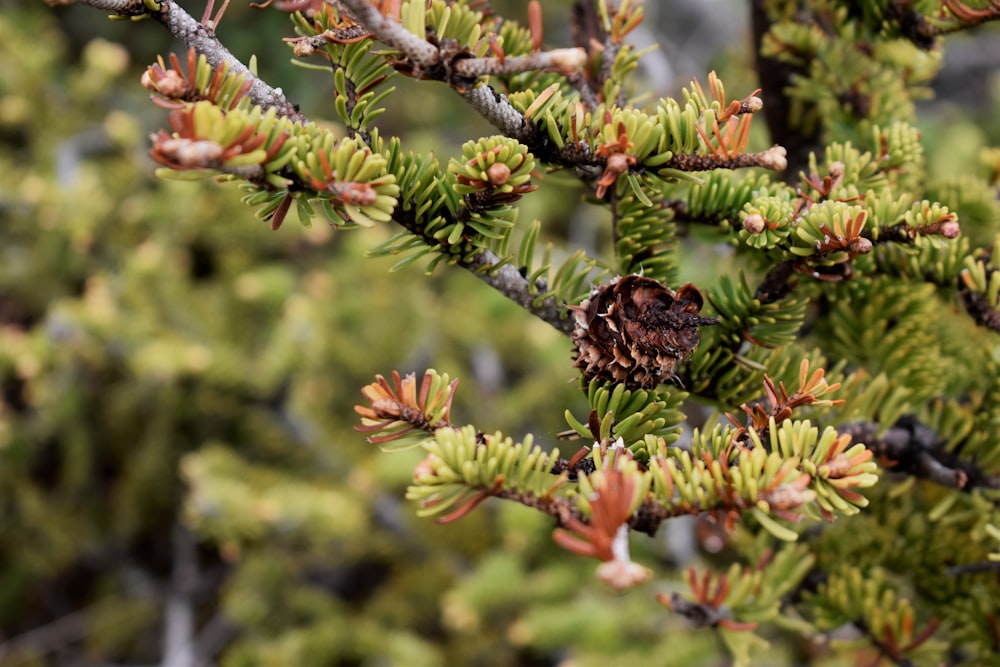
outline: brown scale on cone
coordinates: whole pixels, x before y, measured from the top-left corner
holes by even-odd
[[[589,298],[576,307],[572,307],[576,322],[573,338],[576,349],[575,365],[581,369],[588,380],[599,378],[625,384],[628,389],[650,389],[665,381],[678,381],[675,371],[678,363],[689,355],[699,344],[699,326],[716,324],[718,319],[700,316],[703,299],[697,288],[690,284],[683,285],[675,292],[654,279],[637,275],[627,275],[593,290]]]

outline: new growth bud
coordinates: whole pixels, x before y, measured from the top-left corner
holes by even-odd
[[[749,234],[759,234],[763,233],[766,227],[766,220],[759,214],[750,214],[743,220],[743,227]]]
[[[511,173],[510,169],[505,163],[497,162],[488,167],[486,170],[487,177],[490,184],[494,186],[499,186],[505,184],[509,180]]]

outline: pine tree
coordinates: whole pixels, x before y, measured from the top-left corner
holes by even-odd
[[[984,148],[950,174],[934,165],[917,124],[916,104],[939,74],[946,36],[1000,18],[994,0],[750,2],[756,83],[734,95],[714,71],[659,99],[644,93],[643,51],[630,45],[645,16],[637,2],[579,1],[561,8],[572,46],[545,48],[556,9],[536,2],[508,13],[474,1],[275,0],[266,10],[290,15],[293,61],[334,93],[325,123],[230,53],[217,34],[227,5],[195,18],[173,0],[80,0],[119,18],[157,22],[185,46],[148,66],[140,80],[168,120],[149,140],[160,178],[235,182],[245,207],[220,209],[212,189],[156,189],[135,177],[96,197],[23,178],[24,205],[83,222],[50,238],[23,223],[11,235],[33,268],[11,268],[3,282],[23,287],[4,300],[0,431],[8,508],[3,654],[44,665],[46,649],[29,632],[57,610],[89,605],[57,639],[56,661],[78,655],[62,648],[85,636],[90,654],[149,657],[143,635],[165,627],[164,662],[181,665],[220,656],[222,664],[702,664],[731,658],[736,664],[1000,664],[1000,513],[1000,266],[992,253],[1000,227],[1000,148]],[[520,350],[541,407],[563,413],[568,430],[538,428],[538,406],[512,396],[502,416],[488,408],[488,389],[459,387],[453,371],[372,369],[367,362],[419,338],[411,295],[433,304],[432,289],[390,277],[392,298],[369,288],[373,269],[329,268],[322,250],[334,240],[404,276],[470,274],[479,280],[435,311],[437,323],[465,347],[490,338]],[[432,82],[438,105],[466,104],[476,124],[448,110],[462,145],[425,150],[404,124]],[[337,428],[325,409],[346,405],[345,380],[383,371],[363,387],[356,442],[311,452],[317,435]],[[82,107],[122,71],[120,49],[94,44],[70,101]],[[90,208],[137,196],[158,214],[121,219],[114,243]],[[28,100],[47,64],[34,50],[8,88]],[[105,137],[117,151],[136,144],[136,128],[119,116]],[[450,526],[408,521],[389,487],[403,479],[416,514]],[[273,236],[248,223],[254,216],[281,233],[280,251],[267,250]],[[579,243],[582,216],[600,221],[593,242]],[[145,598],[128,590],[128,567],[152,590]],[[530,348],[560,349],[554,373]],[[31,48],[25,35],[7,28],[12,53]],[[83,591],[31,601],[36,585],[49,597],[69,583]],[[111,566],[119,572],[91,587],[80,581]],[[412,355],[445,370],[450,353]],[[370,350],[337,334],[352,327]],[[10,102],[5,116],[29,125]],[[350,291],[350,308],[330,304]]]

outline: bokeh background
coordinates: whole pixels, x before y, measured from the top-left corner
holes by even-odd
[[[0,664],[5,666],[368,665],[724,665],[727,661],[710,631],[694,631],[656,605],[651,590],[612,594],[592,582],[593,563],[560,551],[551,541],[551,520],[519,507],[488,503],[469,518],[445,527],[418,518],[403,496],[419,451],[385,455],[353,429],[360,388],[378,373],[435,368],[461,379],[452,421],[554,443],[567,406],[582,412],[566,338],[455,268],[426,277],[418,265],[389,274],[393,259],[364,257],[392,228],[337,232],[321,224],[302,229],[293,216],[275,233],[240,203],[238,186],[158,181],[146,153],[148,134],[165,125],[165,112],[149,103],[138,76],[158,56],[180,47],[155,23],[112,22],[88,7],[5,2],[0,17]],[[647,4],[648,22],[635,34],[638,45],[660,44],[643,62],[643,81],[653,100],[716,68],[733,94],[755,89],[745,3],[688,1]],[[932,173],[961,173],[984,143],[1000,144],[1000,32],[988,28],[976,38],[953,38],[936,99],[921,108]],[[317,120],[331,116],[332,81],[290,65],[288,17],[234,2],[218,32],[241,59],[256,55],[260,72]],[[400,89],[379,125],[414,150],[456,156],[463,142],[492,131],[442,85],[396,81]],[[522,220],[541,219],[551,239],[569,247],[606,245],[604,218],[581,200],[574,179],[554,173],[523,203]],[[665,574],[710,555],[691,521],[674,521],[655,539],[636,539],[637,558]],[[547,45],[564,45],[567,2],[545,2]],[[768,664],[795,664],[809,648],[778,641]],[[496,11],[523,19],[525,2],[495,2]],[[667,593],[683,586],[666,576],[653,587]]]

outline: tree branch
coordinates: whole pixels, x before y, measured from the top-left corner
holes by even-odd
[[[528,146],[535,152],[533,147],[538,145],[542,140],[541,135],[531,123],[524,117],[522,113],[512,106],[506,97],[487,84],[483,84],[470,88],[462,94],[463,99],[471,106],[486,120],[503,134]]]
[[[580,48],[563,48],[504,58],[485,58],[469,57],[468,49],[449,49],[446,43],[438,46],[410,32],[390,16],[383,14],[368,0],[342,0],[342,4],[347,7],[353,17],[378,39],[392,48],[401,52],[411,69],[410,74],[417,78],[429,78],[443,80],[451,85],[455,80],[472,79],[488,75],[518,73],[532,71],[558,71],[568,74],[579,70],[586,63],[586,52]]]
[[[86,608],[72,612],[45,625],[38,627],[0,643],[0,662],[7,664],[8,659],[17,659],[20,653],[32,653],[44,655],[77,641],[86,636],[87,632],[87,615],[97,603]]]
[[[461,265],[470,270],[475,276],[513,301],[530,313],[538,317],[566,335],[571,335],[575,324],[571,318],[563,316],[566,308],[554,297],[550,297],[536,305],[537,294],[533,294],[530,284],[517,268],[510,264],[504,264],[495,269],[489,269],[500,263],[500,259],[492,251],[483,250],[469,262],[463,262]]]
[[[163,667],[189,667],[196,664],[194,629],[194,606],[193,595],[198,585],[198,569],[195,536],[185,527],[179,524],[174,526],[171,581],[166,597],[164,612]]]
[[[753,0],[751,4],[751,14],[755,53],[761,96],[764,102],[765,116],[773,143],[783,145],[787,150],[788,169],[785,175],[786,181],[791,182],[796,180],[800,171],[808,167],[810,152],[822,153],[818,126],[807,132],[790,124],[791,104],[785,91],[791,84],[794,77],[805,73],[775,58],[763,57],[760,53],[764,37],[772,27],[765,0]]]
[[[720,169],[734,169],[759,167],[774,171],[784,171],[787,166],[786,149],[779,145],[774,145],[769,149],[756,153],[743,153],[731,156],[684,154],[676,155],[660,167],[692,172]]]
[[[173,0],[160,0],[160,11],[149,11],[142,0],[79,0],[82,4],[99,9],[112,12],[121,17],[149,16],[166,27],[176,38],[206,57],[207,61],[214,67],[227,64],[230,72],[244,76],[251,84],[248,96],[253,103],[266,109],[275,108],[278,114],[300,123],[308,121],[286,97],[281,90],[272,87],[254,74],[221,43],[213,30],[200,23]]]
[[[962,460],[945,449],[945,440],[929,427],[917,421],[915,417],[907,415],[898,420],[881,438],[876,435],[880,425],[874,422],[860,422],[841,426],[840,432],[850,434],[854,440],[865,442],[878,458],[887,463],[893,471],[907,474],[948,487],[970,492],[977,488],[1000,488],[1000,480],[988,474],[970,462]]]
[[[394,19],[381,13],[374,5],[366,0],[343,0],[342,4],[348,9],[353,17],[379,40],[402,53],[406,66],[406,73],[416,78],[443,81],[453,88],[484,118],[505,135],[531,146],[538,144],[540,135],[521,113],[510,104],[506,97],[487,85],[477,85],[475,80],[486,75],[548,70],[558,71],[568,75],[579,71],[586,62],[586,53],[582,48],[560,49],[501,59],[468,57],[467,50],[455,49],[448,50],[445,45],[437,46],[410,32]]]
[[[194,667],[210,667],[217,664],[216,659],[218,655],[239,633],[239,629],[221,610],[205,623],[195,642],[195,652],[198,662]]]
[[[347,8],[355,20],[373,33],[375,37],[390,47],[403,53],[407,59],[420,68],[431,69],[440,63],[439,49],[425,39],[410,32],[397,21],[381,12],[370,0],[341,0],[341,4]]]
[[[990,304],[988,299],[972,290],[960,277],[958,281],[958,295],[965,309],[978,325],[983,326],[996,332],[1000,333],[1000,312]],[[987,284],[995,271],[987,269]]]

